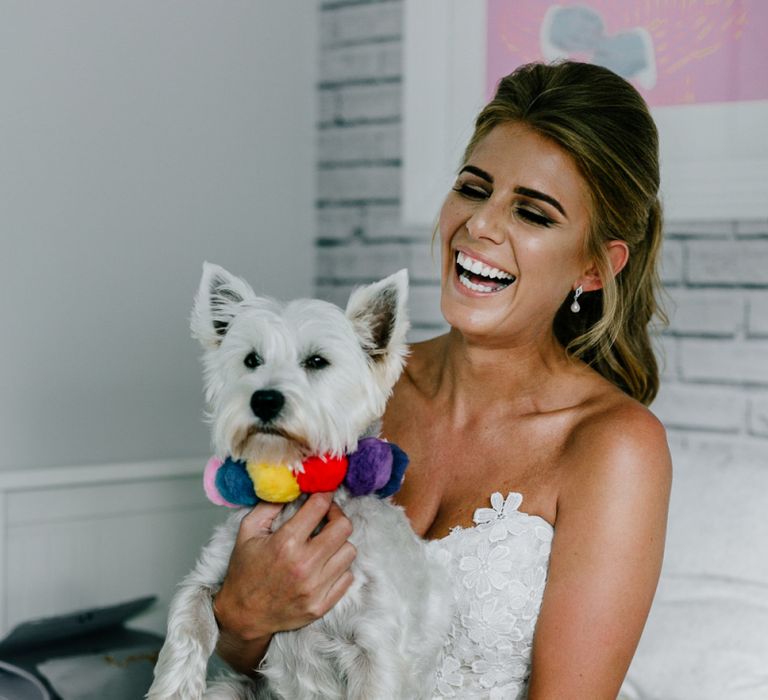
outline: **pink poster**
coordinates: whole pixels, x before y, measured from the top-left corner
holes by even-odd
[[[582,0],[578,2],[542,0],[488,0],[487,96],[492,96],[497,80],[520,64],[536,60],[550,61],[565,58],[604,65],[632,82],[651,106],[758,100],[768,99],[768,0]]]

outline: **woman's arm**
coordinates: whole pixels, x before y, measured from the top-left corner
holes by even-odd
[[[299,628],[323,616],[344,594],[353,581],[350,566],[356,555],[356,548],[347,541],[352,531],[351,523],[336,504],[332,503],[330,493],[318,493],[311,496],[290,520],[283,524],[276,533],[270,532],[270,527],[281,507],[273,504],[259,504],[242,520],[225,579],[214,600],[214,610],[221,634],[217,648],[218,655],[238,672],[253,675],[265,652],[274,632]],[[328,521],[318,535],[311,535],[325,517]]]
[[[663,425],[642,406],[631,404],[602,417],[594,417],[574,434],[566,460],[546,588],[534,638],[529,700],[615,700],[640,638],[658,582],[663,555],[671,477],[671,464]]]

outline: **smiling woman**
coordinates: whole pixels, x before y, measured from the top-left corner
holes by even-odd
[[[584,64],[526,65],[501,81],[496,96],[480,114],[455,182],[443,203],[438,224],[442,261],[441,310],[451,327],[448,334],[413,346],[406,373],[396,387],[384,420],[384,433],[412,455],[411,473],[398,497],[419,533],[429,538],[454,575],[457,612],[435,681],[441,696],[615,699],[643,628],[657,582],[662,557],[671,465],[662,426],[643,405],[654,397],[659,382],[646,327],[657,306],[656,266],[661,227],[656,129],[643,101],[629,84],[606,69]],[[490,497],[493,508],[478,508]]]

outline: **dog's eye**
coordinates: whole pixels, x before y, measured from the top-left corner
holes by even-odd
[[[322,356],[318,354],[307,357],[302,364],[305,369],[310,370],[319,370],[324,368],[330,365],[330,362]]]
[[[255,351],[251,351],[244,359],[244,365],[250,369],[254,369],[258,367],[263,364],[262,360],[259,356]]]

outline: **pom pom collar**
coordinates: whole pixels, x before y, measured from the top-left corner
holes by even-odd
[[[230,507],[253,506],[261,500],[282,503],[293,501],[302,493],[333,491],[343,484],[354,496],[374,494],[382,498],[395,494],[400,488],[408,462],[407,454],[395,445],[379,438],[368,437],[360,440],[356,451],[340,457],[330,455],[312,456],[302,462],[302,471],[295,472],[285,465],[235,461],[229,456],[223,461],[214,457],[207,463],[204,475],[204,486],[207,497],[215,504]]]

